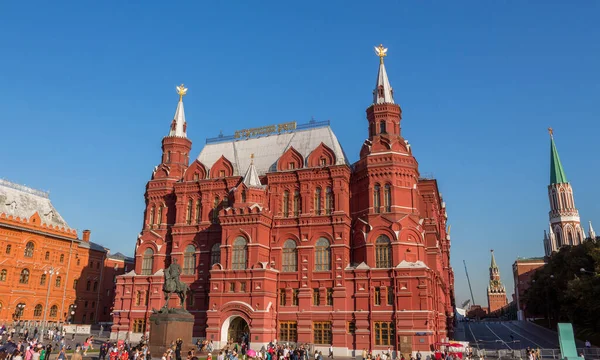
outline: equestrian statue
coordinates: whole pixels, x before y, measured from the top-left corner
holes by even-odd
[[[161,309],[157,311],[153,309],[153,313],[188,312],[185,308],[185,302],[187,297],[187,293],[191,291],[190,286],[179,279],[182,272],[181,266],[174,260],[164,271],[164,278],[163,291],[165,300],[165,304]],[[181,307],[179,309],[175,308],[169,308],[168,303],[172,293],[177,294],[180,300]]]

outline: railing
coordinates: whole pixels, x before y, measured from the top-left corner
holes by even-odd
[[[502,350],[479,349],[473,349],[473,354],[477,356],[483,356],[484,358],[501,359],[528,359],[527,354],[525,349],[514,350],[500,349]],[[600,359],[600,348],[577,348],[577,354],[583,354],[585,359]],[[539,349],[541,359],[554,359],[561,360],[561,354],[560,349]]]

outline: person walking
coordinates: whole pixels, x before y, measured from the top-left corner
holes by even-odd
[[[329,353],[328,358],[329,358],[333,359],[334,357],[333,352],[333,348],[332,344],[330,344],[329,351]]]

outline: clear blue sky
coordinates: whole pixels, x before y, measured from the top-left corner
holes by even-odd
[[[542,236],[548,222],[549,140],[546,127],[554,126],[557,145],[583,221],[595,220],[600,231],[598,150],[600,75],[600,1],[526,1],[389,1],[288,1],[155,2],[143,1],[64,2],[3,2],[0,6],[0,118],[3,124],[1,177],[50,191],[53,203],[72,228],[92,230],[92,240],[109,246],[113,252],[133,253],[136,236],[141,229],[145,185],[160,159],[160,140],[167,134],[177,103],[174,86],[183,82],[190,88],[185,100],[189,136],[193,141],[193,153],[198,155],[206,138],[238,129],[283,122],[331,119],[333,128],[353,162],[367,133],[364,109],[370,104],[378,63],[372,47],[382,42],[390,50],[386,62],[397,102],[403,107],[403,134],[411,143],[422,173],[436,176],[447,203],[452,231],[452,263],[455,269],[457,301],[469,298],[462,260],[467,259],[477,302],[486,305],[485,292],[491,248],[495,249],[503,278],[512,293],[511,265],[517,256],[538,256],[543,253]]]

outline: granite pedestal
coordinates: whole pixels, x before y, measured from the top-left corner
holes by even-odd
[[[158,313],[150,316],[150,326],[149,347],[153,358],[160,358],[173,341],[174,343],[179,337],[183,342],[181,349],[182,357],[186,356],[188,351],[195,345],[192,342],[192,336],[194,321],[194,316],[186,311],[172,313]]]

